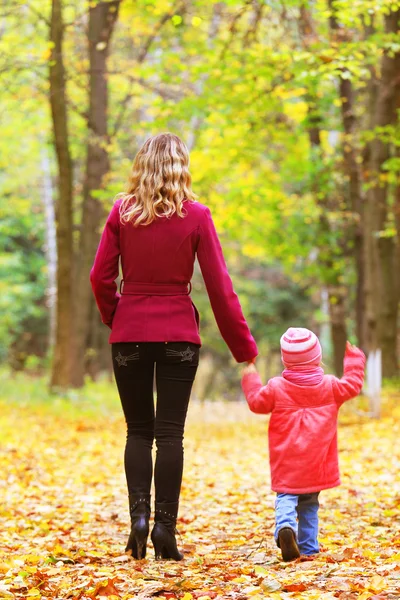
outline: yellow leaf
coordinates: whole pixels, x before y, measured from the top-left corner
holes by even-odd
[[[193,598],[192,594],[187,592],[186,592],[182,598],[182,600],[192,600]]]
[[[52,50],[49,46],[48,48],[46,48],[42,55],[42,58],[45,60],[49,60],[51,56]]]
[[[368,600],[371,596],[371,592],[369,591],[365,592],[364,592],[356,598],[358,598],[358,600]]]
[[[369,590],[371,590],[375,592],[379,592],[385,589],[386,589],[387,585],[385,579],[378,575],[374,575],[376,576],[373,576],[369,583]]]
[[[39,563],[42,559],[42,557],[36,555],[30,554],[25,556],[25,560],[26,562],[34,565]]]
[[[362,551],[363,556],[372,560],[376,560],[378,556],[377,553],[375,553],[367,549],[366,549]]]
[[[397,553],[389,558],[387,561],[388,562],[396,562],[400,561],[400,552]]]

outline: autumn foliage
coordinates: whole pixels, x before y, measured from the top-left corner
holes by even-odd
[[[268,598],[392,600],[400,598],[400,492],[398,478],[400,455],[400,414],[393,401],[380,422],[368,420],[358,414],[359,400],[344,407],[339,430],[342,487],[321,493],[320,540],[323,550],[317,558],[283,564],[273,541],[274,497],[269,488],[266,427],[268,419],[250,414],[245,404],[205,403],[191,405],[185,444],[185,472],[178,526],[180,547],[186,552],[183,563],[156,562],[150,543],[146,559],[137,563],[123,554],[129,522],[123,467],[124,424],[116,398],[115,390],[108,386],[98,390],[98,402],[89,401],[91,390],[63,400],[54,398],[51,404],[29,398],[26,387],[21,391],[18,403],[3,398],[1,402],[1,436],[0,598],[13,598],[89,600],[106,597],[110,600],[137,598],[194,599],[253,599]]]

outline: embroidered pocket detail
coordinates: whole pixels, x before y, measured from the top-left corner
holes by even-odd
[[[178,351],[168,348],[166,350],[166,355],[169,357],[181,357],[181,362],[188,361],[188,362],[192,362],[195,354],[194,350],[193,352],[189,346],[186,350],[182,351]]]
[[[123,366],[127,366],[128,361],[132,361],[139,360],[140,356],[139,357],[139,352],[136,352],[130,355],[126,356],[122,355],[120,351],[115,357],[115,359],[119,367]]]

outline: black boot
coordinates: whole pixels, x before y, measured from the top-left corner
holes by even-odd
[[[155,509],[154,526],[151,535],[151,539],[154,546],[156,560],[165,559],[172,559],[178,561],[183,560],[183,555],[178,550],[175,537],[176,529],[176,524],[179,502],[174,503],[155,503]]]
[[[278,536],[278,545],[281,550],[283,560],[286,562],[292,561],[300,557],[300,552],[297,543],[295,534],[293,530],[289,527],[285,527],[280,530]]]
[[[141,559],[146,557],[146,547],[149,530],[150,508],[150,494],[139,494],[131,494],[129,497],[129,502],[131,522],[131,530],[125,552],[126,552],[136,559]]]

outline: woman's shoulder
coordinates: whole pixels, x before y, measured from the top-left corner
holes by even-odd
[[[197,201],[186,201],[185,204],[185,211],[187,216],[201,228],[205,228],[208,229],[212,221],[211,211],[208,206]]]
[[[123,201],[123,198],[121,197],[117,197],[119,198],[114,199],[113,206],[112,205],[112,210],[119,210],[120,207]]]
[[[192,214],[196,215],[196,214],[200,216],[208,212],[209,212],[209,208],[204,204],[200,202],[187,200],[185,203],[185,209]]]
[[[120,208],[122,200],[123,199],[119,199],[115,200],[108,213],[107,222],[111,225],[118,227],[120,222]]]
[[[109,216],[111,216],[115,214],[119,214],[120,207],[122,203],[123,199],[121,198],[117,198],[116,200],[115,198],[108,212],[109,214]]]

